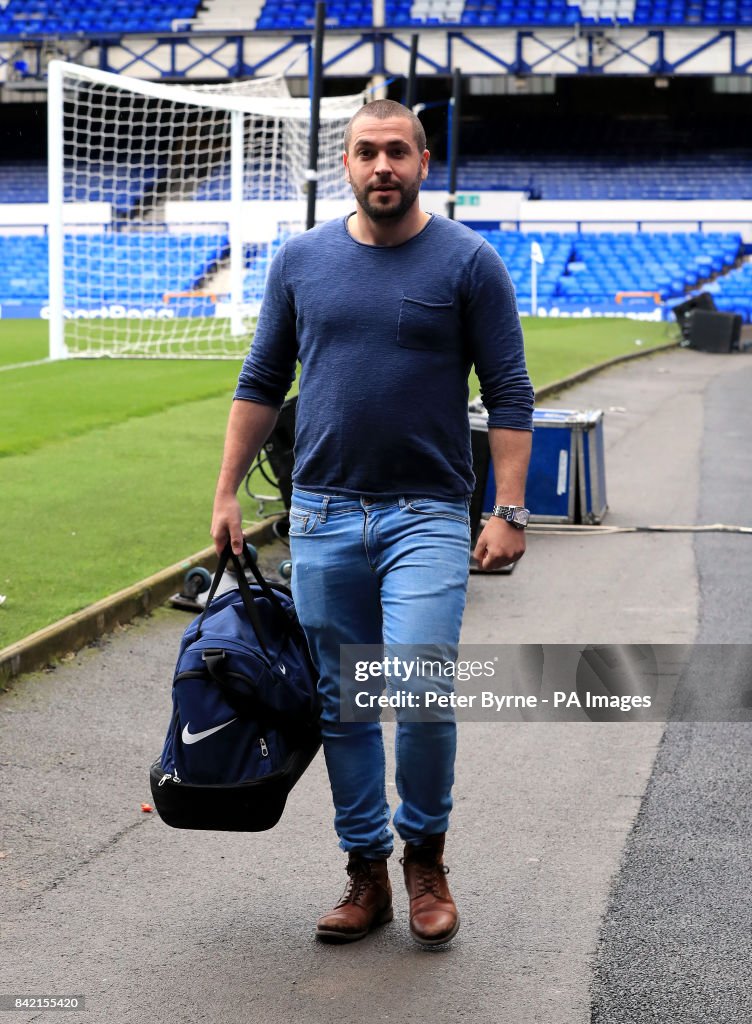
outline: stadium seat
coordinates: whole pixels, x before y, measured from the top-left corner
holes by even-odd
[[[539,241],[545,262],[537,271],[537,307],[599,312],[625,313],[629,311],[652,312],[656,307],[654,292],[667,307],[704,281],[713,273],[731,268],[739,259],[743,247],[739,234],[665,233],[547,233],[543,234],[494,231],[480,231],[505,260],[515,286],[520,310],[529,311],[531,307],[531,241]],[[735,297],[739,293],[752,294],[750,275],[737,289],[723,291],[724,300],[734,301],[742,313],[743,304]],[[617,303],[618,292],[648,291],[645,297],[625,297]],[[714,284],[727,280],[723,275]]]
[[[162,306],[165,292],[191,290],[227,248],[227,237],[201,234],[175,236],[162,232],[150,234],[66,236],[64,258],[65,267],[66,303],[80,302],[82,295],[95,296],[97,305],[103,302],[139,306]],[[9,301],[46,302],[48,297],[48,244],[46,236],[0,235],[0,303]]]
[[[315,23],[315,0],[303,0],[297,3],[288,3],[277,0],[266,0],[256,21],[256,28],[267,30],[283,30],[309,27]],[[370,26],[373,18],[371,0],[343,0],[327,5],[326,25],[335,28],[360,28]]]
[[[76,33],[114,33],[156,31],[170,31],[174,20],[194,18],[201,0],[167,0],[162,4],[149,3],[134,7],[133,3],[122,3],[117,0],[86,0],[79,2],[59,3],[55,0],[34,0],[33,5],[20,0],[9,0],[2,12],[3,17],[0,23],[0,34],[12,36],[25,33],[30,35]]]
[[[555,156],[529,157],[510,154],[496,157],[467,157],[460,161],[458,169],[458,188],[465,190],[516,190],[534,193],[538,199],[752,199],[752,153],[741,151],[716,151],[712,155],[664,157],[660,159],[638,158]],[[447,181],[447,166],[443,161],[432,160],[429,181],[437,188]]]
[[[480,232],[505,261],[515,286],[521,311],[531,309],[532,278],[530,252],[531,242],[538,241],[545,261],[536,271],[538,308],[623,313],[634,310],[652,312],[656,307],[652,293],[658,293],[665,312],[696,289],[712,290],[719,308],[740,313],[748,322],[752,314],[752,263],[742,263],[742,238],[735,233],[663,232],[633,234],[613,232],[587,233],[484,230]],[[162,306],[164,293],[192,290],[228,251],[225,235],[126,232],[65,236],[66,302],[81,301],[81,295],[96,296],[95,303],[120,303],[133,306]],[[31,235],[0,235],[0,302],[39,301],[47,301],[47,237]],[[281,236],[270,246],[245,246],[245,297],[249,302],[261,299],[269,262],[286,236]],[[647,297],[617,300],[618,292],[648,291]]]

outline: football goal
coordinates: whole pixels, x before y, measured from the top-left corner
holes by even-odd
[[[247,350],[271,258],[287,236],[305,229],[308,184],[310,100],[291,97],[285,79],[277,77],[219,86],[194,87],[149,82],[55,60],[49,64],[49,311],[50,357],[238,358]],[[341,169],[342,137],[346,123],[365,99],[362,94],[322,99],[317,173],[317,220],[344,213],[353,204]]]

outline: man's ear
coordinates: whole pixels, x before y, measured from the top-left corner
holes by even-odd
[[[421,180],[425,181],[428,175],[428,170],[430,157],[430,153],[427,149],[423,151],[421,159]]]
[[[348,161],[348,156],[346,152],[343,152],[343,162],[345,175],[345,179],[349,184],[350,180]]]

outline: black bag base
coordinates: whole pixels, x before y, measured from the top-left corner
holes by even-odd
[[[284,810],[288,794],[314,758],[321,744],[320,735],[316,729],[306,742],[290,756],[284,767],[268,776],[235,785],[199,785],[174,781],[170,775],[166,778],[159,759],[150,768],[150,783],[154,804],[161,819],[170,827],[183,829],[246,832],[259,832],[273,828],[279,821]]]

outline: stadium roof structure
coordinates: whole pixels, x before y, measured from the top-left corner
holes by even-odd
[[[327,27],[324,71],[327,77],[404,76],[408,65],[411,34],[419,32],[417,70],[420,75],[448,76],[456,66],[472,76],[574,76],[749,75],[752,71],[752,23],[680,24],[610,21],[583,16],[577,22],[446,26],[434,24],[374,27]],[[51,56],[145,79],[223,81],[254,76],[285,73],[307,75],[313,28],[219,30],[195,26],[190,31],[159,32],[103,32],[48,35],[29,32],[11,38],[0,33],[0,84],[21,89],[44,83],[47,63]]]

